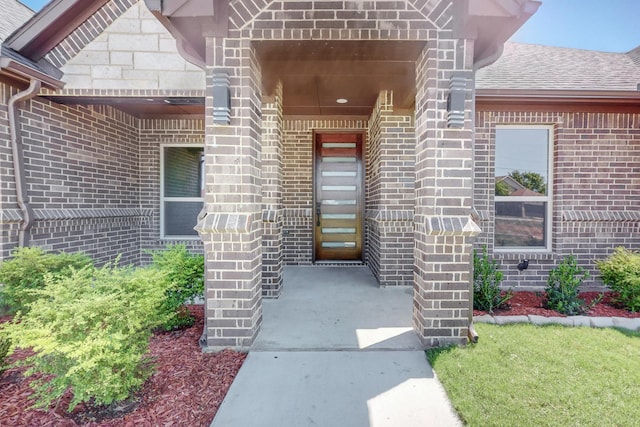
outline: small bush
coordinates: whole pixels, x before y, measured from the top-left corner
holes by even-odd
[[[0,287],[0,298],[10,314],[28,309],[28,305],[35,300],[38,294],[32,291],[44,287],[44,277],[47,272],[55,276],[68,276],[73,268],[79,269],[92,264],[92,260],[86,255],[82,253],[56,253],[46,252],[39,247],[17,248],[12,254],[12,259],[0,263],[0,281],[4,286]]]
[[[585,313],[593,306],[599,302],[600,298],[593,301],[590,305],[586,305],[584,300],[579,298],[579,288],[585,279],[589,277],[589,273],[583,268],[578,266],[575,256],[571,255],[566,258],[555,268],[550,271],[545,290],[545,307],[567,315],[576,315]]]
[[[486,246],[483,249],[482,257],[478,255],[476,250],[474,250],[473,257],[473,263],[474,267],[473,274],[473,289],[474,287],[473,301],[474,309],[491,312],[495,309],[505,305],[510,298],[514,295],[510,288],[506,293],[500,289],[500,285],[503,279],[503,273],[497,269],[497,261],[489,259]]]
[[[152,263],[151,268],[162,271],[167,282],[166,298],[162,308],[167,315],[167,322],[161,327],[167,331],[192,326],[195,320],[183,304],[188,301],[203,296],[204,288],[204,256],[189,253],[185,245],[172,245],[165,250],[152,252]]]
[[[7,368],[6,364],[5,359],[9,351],[11,342],[10,340],[1,336],[0,337],[0,378],[4,372]]]
[[[34,354],[18,365],[30,366],[25,375],[40,374],[30,383],[34,390],[35,407],[46,408],[70,389],[73,394],[69,412],[80,402],[91,402],[101,405],[125,399],[141,386],[154,370],[148,355],[148,343],[153,329],[165,321],[159,309],[165,298],[164,278],[161,273],[147,270],[107,266],[99,269],[89,266],[79,270],[71,269],[69,276],[45,275],[45,287],[35,291],[39,297],[31,303],[26,314],[19,313],[12,323],[3,325],[0,331],[10,338],[15,347],[32,349]]]
[[[617,294],[614,301],[622,305],[630,311],[640,311],[640,253],[629,251],[622,247],[615,249],[612,255],[605,260],[597,261],[596,265],[600,272],[600,276],[604,283],[613,291]]]

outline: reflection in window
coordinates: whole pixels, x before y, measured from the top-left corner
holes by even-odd
[[[204,154],[202,146],[164,146],[162,150],[162,178],[161,233],[162,237],[175,238],[192,238],[198,235],[194,228],[197,222],[197,216],[202,208],[204,184]]]
[[[549,184],[551,175],[550,162],[551,144],[550,127],[515,127],[505,126],[496,128],[495,153],[495,223],[494,242],[496,248],[507,248],[550,249],[551,188]]]

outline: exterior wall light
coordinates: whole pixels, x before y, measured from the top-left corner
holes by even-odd
[[[466,82],[464,78],[459,76],[454,75],[450,78],[449,87],[449,92],[447,100],[447,128],[464,128]]]
[[[525,270],[527,269],[529,265],[529,260],[527,259],[523,259],[525,260],[521,260],[517,266],[518,270],[521,271]]]
[[[230,80],[227,72],[215,72],[212,77],[213,85],[212,89],[213,101],[213,120],[215,124],[226,125],[230,124],[231,111],[230,92]]]

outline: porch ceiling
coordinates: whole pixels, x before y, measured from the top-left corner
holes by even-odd
[[[414,103],[415,93],[415,61],[424,47],[424,41],[259,41],[254,44],[262,69],[264,94],[271,95],[279,80],[283,85],[283,109],[285,115],[369,115],[381,90],[392,90],[394,94],[394,107],[400,109],[411,109]],[[348,103],[340,104],[335,101],[340,98],[347,99]]]

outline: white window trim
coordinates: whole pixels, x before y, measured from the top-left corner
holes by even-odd
[[[555,143],[554,138],[554,125],[507,124],[495,125],[495,135],[499,129],[546,129],[548,133],[547,183],[547,194],[544,196],[494,196],[493,208],[494,216],[493,222],[494,224],[494,252],[505,253],[548,253],[552,252],[553,206],[553,185],[554,167],[553,156]],[[495,245],[495,214],[496,210],[495,206],[496,202],[546,202],[545,247],[514,246],[510,247],[501,247]],[[494,170],[493,177],[494,189],[495,187],[495,158],[496,146],[494,135],[493,154],[493,166]]]
[[[186,235],[173,235],[165,236],[165,201],[174,202],[199,202],[204,203],[204,197],[165,197],[165,193],[164,189],[165,183],[165,148],[180,147],[193,147],[204,148],[204,144],[189,143],[185,144],[160,144],[160,239],[165,240],[200,240],[200,236]]]

